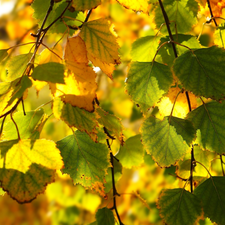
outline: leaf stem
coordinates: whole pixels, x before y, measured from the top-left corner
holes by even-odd
[[[220,155],[220,158],[222,171],[223,176],[225,176],[225,172],[223,167],[224,161],[223,163],[222,155]]]
[[[15,126],[17,131],[18,139],[21,140],[18,127],[14,119],[13,118],[12,113],[14,112],[11,112],[10,115],[11,119],[13,122]]]
[[[212,17],[215,24],[215,26],[219,26],[218,25],[213,15],[212,9],[210,4],[210,0],[207,0],[207,4],[210,11],[211,17],[211,19]]]

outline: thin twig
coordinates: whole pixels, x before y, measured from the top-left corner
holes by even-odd
[[[17,131],[18,139],[21,140],[18,127],[14,119],[13,118],[12,113],[14,112],[11,112],[10,117],[11,115],[11,120],[12,120],[15,126]]]
[[[223,163],[222,155],[220,155],[220,158],[222,171],[223,176],[225,176],[225,172],[223,167],[224,161]]]
[[[211,19],[212,17],[216,27],[218,26],[216,21],[213,15],[212,9],[210,3],[210,2],[211,1],[207,0],[208,7],[210,11],[211,17]]]
[[[22,100],[21,99],[22,105],[24,116],[26,116],[25,108],[23,99]]]

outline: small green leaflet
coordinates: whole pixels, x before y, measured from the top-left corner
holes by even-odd
[[[223,99],[225,96],[225,63],[224,65],[225,57],[225,50],[219,47],[213,46],[213,47],[195,50],[193,52],[189,51],[178,57],[175,62],[173,68],[174,74],[178,77],[185,89],[192,92],[197,96],[203,96],[207,98],[211,98],[217,100]]]
[[[193,140],[195,136],[195,129],[190,121],[174,117],[165,117],[162,121],[154,117],[148,117],[143,123],[141,128],[142,138],[144,146],[149,154],[151,154],[155,161],[162,167],[168,167],[173,164],[177,161],[183,158],[184,154],[190,150],[190,145]]]
[[[144,151],[143,144],[142,146],[141,140],[141,136],[140,134],[129,138],[125,141],[124,145],[120,147],[119,153],[116,156],[124,167],[128,168],[132,168],[132,166],[139,166],[143,163]]]
[[[77,131],[72,135],[68,136],[65,138],[57,142],[57,146],[60,150],[63,160],[65,167],[62,172],[70,175],[74,182],[74,184],[79,183],[86,187],[96,188],[96,186],[101,188],[101,186],[103,187],[102,183],[106,174],[107,169],[110,165],[109,160],[109,151],[106,145],[100,143],[96,143],[85,133],[79,132],[81,131]]]
[[[96,128],[98,124],[96,119],[96,115],[95,113],[91,113],[85,110],[78,107],[73,107],[71,104],[62,102],[60,98],[56,98],[53,103],[53,112],[56,118],[61,119],[69,126],[71,127],[75,127],[79,130],[83,132],[86,132],[95,142],[97,137],[96,134],[97,133]]]
[[[171,21],[170,28],[171,28],[173,33],[186,33],[191,31],[193,25],[197,23],[198,3],[194,0],[184,0],[180,1],[170,0],[163,0],[163,5],[168,16],[169,21]],[[155,14],[155,23],[156,23],[158,30],[162,24],[165,23],[160,6],[159,5],[156,7]],[[166,26],[163,26],[160,32],[167,34],[168,34],[168,32]],[[173,23],[176,23],[176,30],[175,28],[175,24]]]
[[[217,225],[224,225],[225,223],[225,194],[224,190],[225,184],[225,177],[210,177],[196,188],[194,192],[195,195],[202,201],[205,217],[209,217],[211,221],[217,223]]]
[[[171,72],[168,66],[161,64],[157,62],[132,62],[128,75],[126,87],[128,93],[131,97],[134,102],[143,105],[147,105],[150,107],[159,101],[162,96],[168,92],[169,88],[173,81],[173,77]]]
[[[151,62],[153,59],[159,46],[160,38],[159,36],[147,36],[138,39],[132,44],[132,48],[131,53],[132,61],[145,62]]]
[[[225,153],[225,100],[221,103],[220,103],[213,101],[202,105],[191,112],[187,115],[187,119],[191,121],[194,125],[197,130],[197,137],[196,141],[203,149],[213,151],[218,153],[221,154]]]
[[[178,188],[180,189],[167,189],[162,191],[159,198],[158,203],[157,203],[160,210],[160,215],[164,220],[167,225],[190,225],[197,224],[197,222],[201,217],[203,212],[202,211],[201,201],[199,201],[199,198],[193,194],[192,194],[184,189]]]
[[[34,68],[32,75],[33,79],[43,81],[55,83],[59,83],[64,84],[64,73],[65,69],[64,65],[59,63],[53,62],[48,62],[50,63],[41,64]]]
[[[0,64],[3,59],[4,61],[4,58],[8,56],[8,51],[7,53],[8,49],[0,49]]]
[[[24,73],[30,60],[32,56],[32,54],[30,53],[26,54],[22,54],[14,57],[9,60],[6,66],[7,71],[8,71],[6,79],[8,80],[6,81],[12,81],[24,75]]]
[[[44,115],[44,113],[43,109],[41,109],[37,111],[32,111],[26,112],[26,114],[25,116],[23,112],[17,112],[13,114],[13,118],[17,125],[19,130],[20,136],[22,139],[26,139],[31,137],[34,132],[36,127],[41,120]],[[15,125],[11,119],[12,118],[8,118],[5,123],[3,131],[3,139],[10,140],[15,139],[19,138],[18,137]]]
[[[105,207],[103,208],[98,210],[96,214],[97,225],[114,225],[115,223],[115,219],[112,211],[109,209]]]
[[[82,0],[73,0],[73,7],[77,10],[81,11],[93,9],[94,8],[101,4],[101,0],[84,0],[86,1]]]

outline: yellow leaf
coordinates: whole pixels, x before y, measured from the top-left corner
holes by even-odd
[[[43,64],[51,62],[62,63],[62,59],[60,59],[60,57],[62,58],[63,53],[61,45],[56,45],[55,47],[49,50],[48,48],[47,50],[47,48],[42,51],[39,57],[39,64]]]
[[[65,55],[64,57],[66,62],[72,62],[83,63],[88,64],[88,61],[86,47],[84,42],[81,38],[80,36],[75,36],[71,38],[69,38],[67,39],[67,43],[65,49]]]
[[[117,0],[118,2],[126,8],[131,9],[135,11],[141,11],[145,13],[148,13],[149,9],[149,5],[147,0]]]
[[[62,101],[66,103],[70,103],[72,106],[76,106],[84,109],[91,112],[94,110],[93,103],[95,96],[96,98],[96,93],[97,85],[95,82],[95,74],[91,67],[90,67],[85,64],[77,63],[72,63],[74,64],[67,63],[67,67],[69,68],[72,73],[67,74],[67,76],[65,76],[65,85],[63,84],[50,84],[50,86],[52,93],[55,97],[61,97]]]
[[[120,59],[118,55],[118,49],[119,47],[116,41],[116,37],[110,32],[110,27],[108,21],[105,19],[97,19],[99,20],[95,20],[85,23],[84,24],[81,31],[80,35],[81,37],[84,41],[88,52],[105,63],[119,64],[120,63]]]
[[[88,57],[91,62],[92,62],[94,66],[99,67],[100,67],[101,70],[111,79],[113,79],[112,74],[115,68],[113,63],[112,65],[110,62],[110,64],[102,62],[101,60],[88,53]]]
[[[13,169],[25,173],[29,170],[29,167],[33,164],[39,164],[47,168],[52,169],[61,169],[63,165],[62,159],[58,149],[56,148],[56,144],[52,141],[41,139],[34,140],[28,139],[23,139],[19,140],[4,141],[0,143],[0,149],[1,155],[0,164],[3,168],[8,169]]]

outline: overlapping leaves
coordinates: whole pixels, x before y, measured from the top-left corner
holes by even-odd
[[[143,122],[141,130],[142,134],[142,140],[145,147],[148,153],[151,154],[154,159],[159,165],[163,167],[167,167],[173,164],[177,161],[181,159],[184,155],[186,153],[190,150],[190,145],[193,140],[195,136],[195,129],[190,121],[174,117],[165,117],[162,121],[154,117],[149,117]]]

